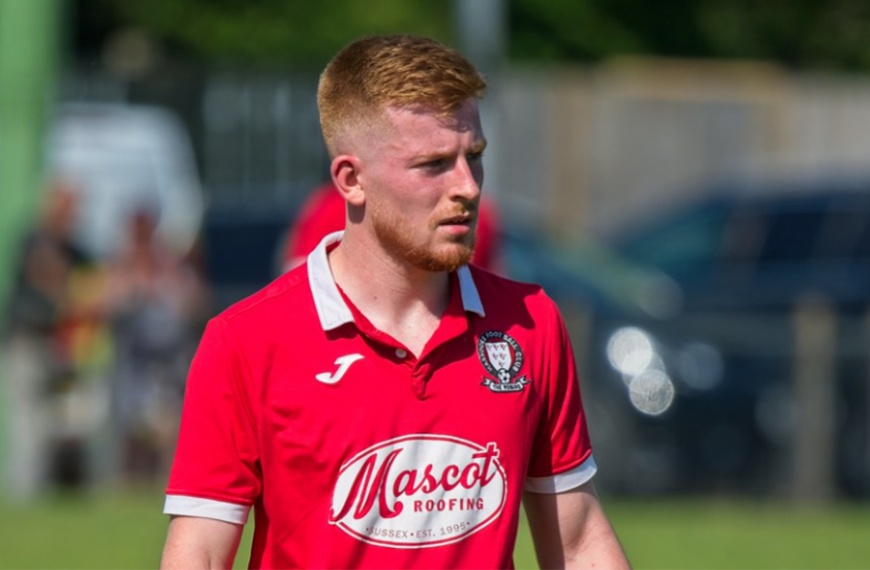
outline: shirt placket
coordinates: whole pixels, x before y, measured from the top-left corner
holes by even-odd
[[[451,300],[435,332],[419,356],[415,357],[411,351],[394,337],[378,329],[343,295],[345,301],[352,312],[357,330],[382,348],[395,364],[403,368],[410,379],[411,390],[420,401],[426,398],[427,386],[437,368],[437,357],[441,351],[449,349],[446,345],[466,332],[469,326],[459,290],[458,281],[452,276]]]
[[[425,399],[427,387],[433,376],[437,372],[439,356],[450,350],[450,344],[463,335],[468,329],[468,322],[467,317],[459,299],[454,297],[434,334],[423,350],[418,361],[414,363],[412,374],[412,385],[415,395],[420,399]]]

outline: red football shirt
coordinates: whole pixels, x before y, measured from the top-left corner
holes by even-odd
[[[343,295],[331,277],[325,251],[341,234],[326,237],[304,264],[209,321],[189,375],[178,448],[167,492],[165,513],[213,518],[243,524],[253,506],[255,525],[250,567],[511,568],[523,489],[546,494],[568,490],[588,481],[595,472],[570,342],[558,309],[538,286],[516,283],[475,267],[463,267],[451,276],[451,301],[438,329],[417,358],[390,336],[378,330]]]

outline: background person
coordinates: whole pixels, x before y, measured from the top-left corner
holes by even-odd
[[[157,231],[159,212],[155,206],[134,207],[128,218],[125,239],[108,263],[107,312],[111,327],[115,356],[112,373],[113,415],[115,425],[118,471],[124,481],[132,483],[153,483],[167,476],[174,448],[186,374],[195,345],[194,334],[208,308],[205,284],[194,267],[162,241]]]
[[[48,184],[39,217],[23,242],[15,283],[5,315],[3,342],[7,409],[10,457],[7,476],[10,495],[20,500],[31,499],[51,485],[79,487],[88,477],[87,440],[100,422],[98,396],[91,381],[103,362],[101,315],[95,299],[100,293],[101,268],[73,239],[73,228],[79,206],[79,197],[75,187],[63,179],[51,179]]]

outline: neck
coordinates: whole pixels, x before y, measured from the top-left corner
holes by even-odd
[[[449,303],[449,276],[447,272],[433,272],[420,269],[386,255],[382,250],[359,243],[347,236],[329,255],[330,267],[335,280],[355,306],[379,329],[391,335],[418,356],[437,327]]]

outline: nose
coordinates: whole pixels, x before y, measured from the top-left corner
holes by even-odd
[[[463,156],[457,163],[455,184],[451,185],[453,189],[452,196],[472,202],[476,202],[480,197],[483,179],[483,168],[479,161],[470,162]]]

